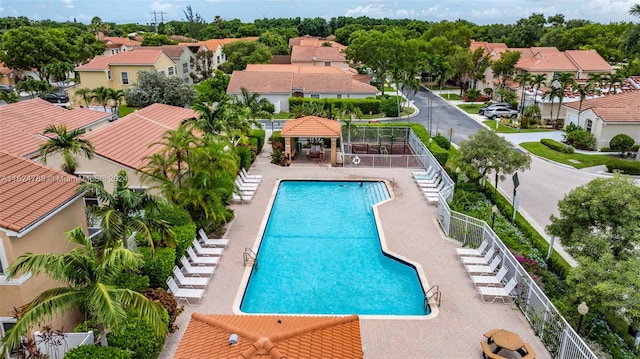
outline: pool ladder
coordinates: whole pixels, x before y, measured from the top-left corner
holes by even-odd
[[[253,250],[249,248],[245,248],[244,252],[243,253],[243,258],[244,266],[255,266],[256,270],[258,269],[258,265],[257,256]]]
[[[434,300],[433,304],[437,304],[438,307],[440,307],[441,301],[441,293],[439,289],[439,285],[434,285],[425,293],[424,304],[424,311],[426,312],[427,308],[430,304],[432,299]]]

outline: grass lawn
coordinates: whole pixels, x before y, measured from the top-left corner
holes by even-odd
[[[451,93],[444,93],[439,95],[441,96],[441,97],[448,100],[462,100],[462,97],[457,94]],[[477,114],[477,111],[476,112]]]
[[[137,110],[137,108],[125,106],[118,106],[118,117],[121,118]]]
[[[546,132],[551,131],[548,129],[541,128],[527,129],[520,129],[518,132],[518,129],[512,127],[504,126],[503,124],[499,124],[497,132],[500,133],[511,133],[524,132],[522,133],[529,132]],[[486,120],[488,121],[483,121],[483,123],[492,129],[495,129],[496,124],[496,120]]]
[[[466,103],[457,105],[460,108],[466,112],[470,114],[478,114],[479,107],[480,108],[484,106],[484,104],[482,103]]]
[[[539,156],[550,160],[568,165],[578,169],[606,164],[610,159],[618,157],[615,155],[590,155],[577,153],[571,154],[562,153],[551,149],[539,142],[526,142],[519,145],[532,153]]]

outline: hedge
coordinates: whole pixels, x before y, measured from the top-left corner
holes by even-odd
[[[160,248],[155,248],[155,254],[152,249],[147,247],[139,247],[138,250],[143,257],[143,266],[140,268],[141,272],[149,277],[149,286],[152,288],[167,288],[166,281],[168,277],[172,275],[172,270],[175,265],[176,253],[175,249],[166,247]]]
[[[608,161],[606,165],[608,172],[613,173],[617,171],[627,175],[640,175],[640,162],[614,158]]]
[[[433,137],[433,141],[434,141],[442,148],[446,150],[449,150],[451,146],[451,144],[449,140],[444,136],[440,134],[437,134],[437,135]]]
[[[255,129],[250,132],[249,137],[251,138],[255,138],[257,141],[257,151],[259,154],[262,150],[264,146],[265,141],[266,131],[262,129]]]
[[[574,150],[575,151],[573,147],[559,142],[552,139],[551,139],[544,138],[540,140],[540,142],[547,147],[553,150],[564,153],[574,153]]]
[[[240,166],[244,168],[250,168],[252,161],[252,155],[251,148],[248,146],[239,146],[235,147],[240,159]]]
[[[157,336],[154,331],[153,327],[144,320],[134,315],[129,315],[124,325],[119,327],[115,330],[108,334],[108,342],[110,346],[119,348],[132,352],[131,358],[136,359],[157,359],[163,347],[165,341],[166,335],[162,336]],[[168,317],[165,312],[166,318],[168,322]]]
[[[334,98],[318,99],[311,98],[291,97],[289,100],[289,107],[290,109],[296,106],[302,105],[305,103],[317,103],[322,104],[324,109],[329,109],[333,104],[335,108],[342,108],[349,104],[361,110],[363,114],[376,114],[381,112],[380,107],[381,101],[373,98],[369,98],[359,99],[355,98],[341,99]]]
[[[166,204],[160,206],[159,211],[153,215],[153,218],[166,221],[172,226],[180,226],[193,222],[188,212],[182,208],[168,201]]]
[[[181,256],[185,255],[187,248],[191,245],[193,241],[196,237],[196,225],[193,221],[184,225],[180,226],[173,227],[172,229],[175,235],[176,248],[175,249],[175,263],[178,264]]]
[[[130,359],[131,357],[129,351],[118,348],[113,346],[107,347],[98,346],[94,345],[83,345],[72,349],[65,353],[64,358],[67,359]]]

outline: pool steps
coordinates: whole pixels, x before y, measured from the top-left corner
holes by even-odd
[[[389,195],[388,191],[384,182],[380,181],[381,182],[372,182],[366,183],[365,193],[367,194],[366,200],[368,205],[371,206],[386,200],[389,199]]]

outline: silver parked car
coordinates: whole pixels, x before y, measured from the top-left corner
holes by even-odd
[[[488,109],[484,111],[484,116],[491,119],[494,119],[502,117],[509,117],[514,119],[518,117],[519,111],[504,107],[497,107],[492,109]]]

